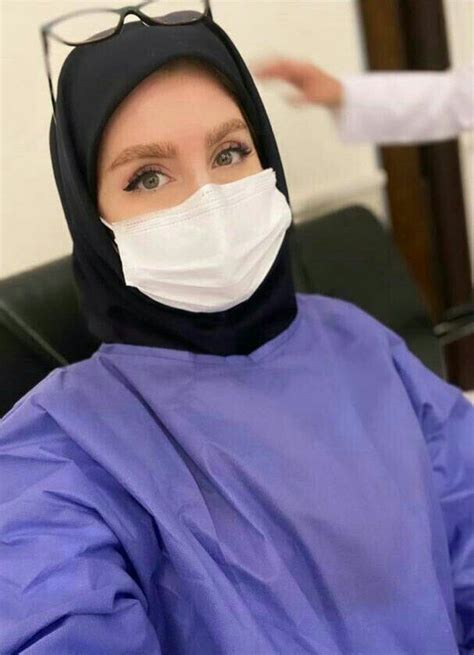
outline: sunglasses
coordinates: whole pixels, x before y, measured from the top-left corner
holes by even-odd
[[[112,38],[121,32],[127,15],[135,15],[147,26],[161,25],[168,26],[186,25],[202,20],[206,17],[213,19],[209,0],[148,0],[137,5],[124,7],[120,9],[106,8],[94,8],[78,10],[58,17],[40,27],[44,59],[52,104],[54,121],[56,118],[56,102],[53,89],[49,51],[49,37],[65,45],[78,47],[95,43]],[[91,21],[99,31],[90,35]]]

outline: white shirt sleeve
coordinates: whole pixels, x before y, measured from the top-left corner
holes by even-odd
[[[350,142],[361,141],[390,144],[435,141],[456,137],[461,131],[474,129],[474,61],[467,66],[440,72],[398,72],[368,73],[346,76],[341,79],[344,91],[342,107],[331,111],[342,140]]]

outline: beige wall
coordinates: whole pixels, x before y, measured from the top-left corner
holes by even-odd
[[[461,66],[474,60],[474,0],[444,0],[445,12],[447,23],[448,40],[451,58],[452,66]],[[465,202],[466,206],[468,235],[470,244],[470,252],[472,280],[474,287],[474,130],[463,134],[459,140],[460,148],[460,155],[463,178]]]
[[[0,275],[4,276],[25,269],[70,252],[71,246],[54,181],[49,157],[48,132],[51,109],[38,32],[38,25],[49,17],[61,12],[67,3],[13,0],[2,0],[1,70],[3,115],[2,131],[1,175],[3,179],[0,256]]]
[[[0,278],[71,252],[71,242],[55,185],[49,156],[48,133],[51,108],[37,27],[54,16],[82,7],[121,6],[120,0],[53,1],[49,0],[0,0],[3,16],[2,43],[2,87],[3,101],[1,178],[8,183],[2,195],[2,214],[0,218]],[[272,122],[281,152],[297,220],[353,200],[364,202],[383,215],[383,175],[377,168],[374,151],[370,146],[346,147],[340,144],[329,116],[323,110],[315,108],[294,111],[282,100],[281,85],[259,86]],[[214,17],[227,30],[246,59],[277,52],[309,58],[336,73],[363,69],[364,65],[354,0],[301,1],[245,0],[246,12],[242,12],[242,0],[213,0]],[[56,76],[66,51],[62,46],[52,45]]]

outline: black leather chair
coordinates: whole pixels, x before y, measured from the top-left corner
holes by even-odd
[[[471,305],[451,313],[441,325],[433,326],[421,297],[411,279],[406,266],[392,242],[389,232],[367,208],[352,206],[295,226],[290,241],[295,284],[298,291],[323,294],[352,302],[398,333],[406,342],[411,351],[439,376],[446,377],[441,341],[451,339],[474,327],[474,310]],[[70,255],[0,281],[0,417],[20,398],[52,370],[89,357],[101,344],[87,332],[85,318],[80,314]]]

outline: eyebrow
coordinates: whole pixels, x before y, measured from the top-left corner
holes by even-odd
[[[156,142],[158,143],[140,144],[131,146],[123,150],[106,170],[106,172],[110,172],[116,168],[136,159],[150,158],[151,157],[162,159],[177,157],[177,151],[175,146],[170,142]],[[224,122],[207,133],[205,141],[209,149],[220,141],[231,132],[244,129],[250,132],[247,124],[241,119],[235,118]]]

